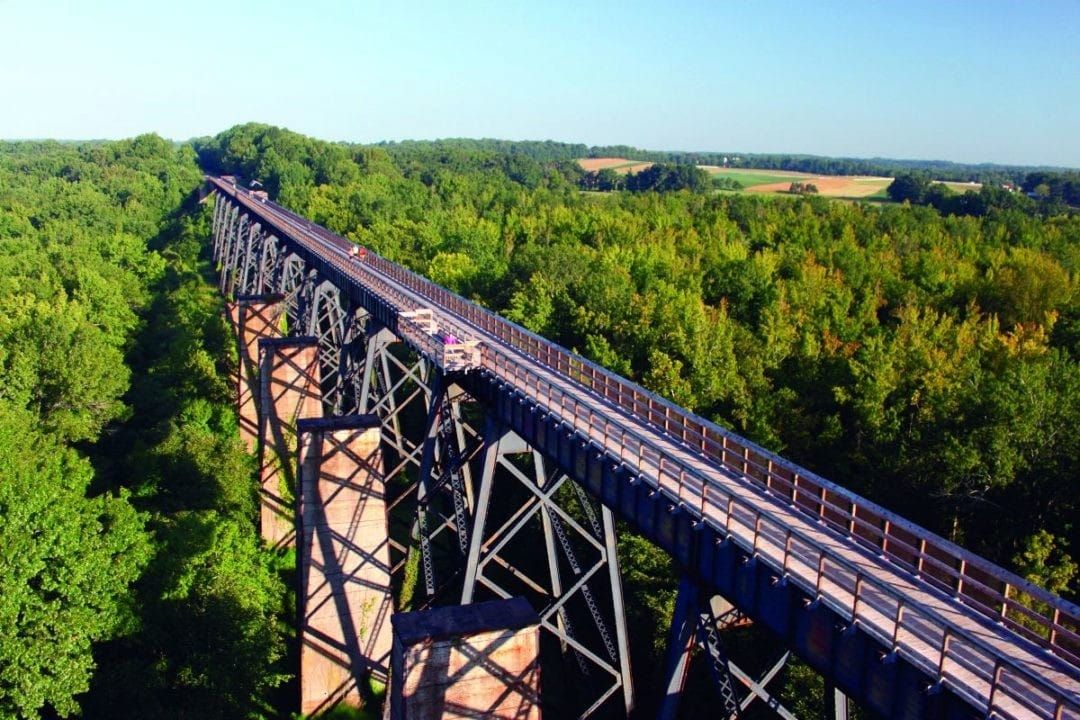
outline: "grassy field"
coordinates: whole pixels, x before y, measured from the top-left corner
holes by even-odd
[[[578,164],[585,170],[589,172],[594,172],[604,169],[610,169],[621,174],[633,174],[649,167],[654,163],[645,161],[636,161],[624,158],[584,158],[578,160]]]
[[[942,185],[954,192],[959,194],[963,194],[969,191],[979,192],[983,184],[974,182],[962,182],[940,181],[932,181],[933,183]]]
[[[793,171],[728,168],[704,165],[700,167],[714,177],[734,180],[744,192],[763,194],[786,194],[791,182],[807,182],[815,185],[823,197],[865,200],[887,200],[886,189],[893,178],[860,176],[825,176]],[[623,158],[586,158],[577,160],[583,169],[593,172],[603,169],[610,169],[621,174],[636,173],[650,166],[654,163]]]
[[[885,191],[893,178],[860,176],[824,176],[797,172],[706,167],[714,177],[731,178],[740,184],[744,191],[755,193],[786,193],[792,182],[806,182],[817,186],[820,196],[855,199],[879,199],[887,197]]]
[[[802,173],[781,171],[721,168],[709,166],[701,166],[715,178],[730,178],[739,183],[744,190],[763,185],[771,185],[780,183],[805,182],[815,177]]]

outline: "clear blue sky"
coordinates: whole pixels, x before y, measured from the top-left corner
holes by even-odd
[[[220,131],[236,123],[258,120],[326,139],[361,141],[448,137],[544,139],[662,149],[780,152],[1080,166],[1080,2],[1073,0],[846,2],[741,0],[698,2],[573,1],[390,3],[304,1],[214,2],[0,0],[0,137],[115,138],[153,131],[177,140]]]

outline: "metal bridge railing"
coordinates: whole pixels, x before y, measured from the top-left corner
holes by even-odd
[[[1065,710],[1080,711],[1073,699],[1027,668],[988,650],[985,642],[923,604],[913,604],[889,582],[883,581],[828,549],[819,540],[791,527],[789,522],[687,466],[686,459],[673,456],[609,420],[590,403],[586,403],[491,347],[483,346],[484,368],[511,388],[521,392],[639,472],[645,478],[656,477],[657,488],[677,504],[696,510],[708,525],[737,542],[749,555],[774,563],[781,575],[883,644],[990,715],[1020,718],[1037,706],[1042,717],[1062,717]]]
[[[733,472],[775,492],[790,495],[796,507],[955,596],[975,610],[1076,665],[1080,665],[1080,608],[835,484],[661,398],[652,393],[544,339],[386,259],[369,252],[367,261],[381,272],[484,329],[506,343],[609,400],[636,417],[646,421]]]

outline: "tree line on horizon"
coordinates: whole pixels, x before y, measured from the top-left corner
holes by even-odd
[[[590,146],[585,144],[550,141],[512,141],[492,139],[448,138],[439,140],[383,142],[372,145],[387,151],[393,157],[408,157],[420,152],[450,152],[457,151],[528,157],[539,162],[573,161],[584,158],[602,158],[611,157],[673,165],[705,165],[752,169],[793,171],[819,175],[865,175],[887,177],[910,173],[926,174],[937,180],[1021,185],[1029,175],[1040,173],[1070,177],[1075,181],[1080,177],[1080,169],[1037,165],[1028,166],[987,163],[962,163],[940,160],[835,157],[784,153],[751,153],[708,151],[664,151],[646,150],[627,145]]]

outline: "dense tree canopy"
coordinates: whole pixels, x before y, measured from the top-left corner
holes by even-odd
[[[132,376],[124,362],[165,261],[147,246],[199,180],[193,154],[151,135],[124,142],[79,146],[54,143],[0,143],[0,300],[5,310],[0,322],[0,563],[0,717],[36,716],[45,707],[65,716],[79,708],[74,697],[88,688],[94,667],[93,644],[132,629],[135,609],[128,590],[151,556],[151,542],[125,488],[101,488],[90,460],[72,448],[77,441],[83,449],[98,439],[104,427],[127,413],[123,397]]]
[[[202,178],[191,147],[179,148],[153,135],[128,141],[96,144],[0,143],[0,352],[0,681],[0,717],[68,716],[79,711],[87,717],[251,717],[276,713],[274,691],[288,676],[278,662],[284,651],[285,590],[277,569],[282,559],[262,548],[255,530],[252,464],[239,445],[229,389],[222,379],[228,353],[220,299],[204,278],[210,269],[199,258],[209,232],[206,213],[185,204]]]

